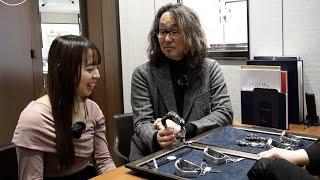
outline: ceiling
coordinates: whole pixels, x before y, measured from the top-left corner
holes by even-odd
[[[65,13],[74,13],[79,14],[80,10],[79,5],[79,0],[38,0],[39,2],[39,11],[42,12],[48,12]]]

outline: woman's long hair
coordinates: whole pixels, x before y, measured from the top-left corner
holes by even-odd
[[[72,132],[71,128],[73,119],[74,105],[77,97],[76,90],[79,85],[81,78],[81,70],[83,61],[87,64],[87,54],[89,49],[93,51],[94,64],[100,64],[101,60],[99,52],[95,45],[90,41],[84,37],[71,35],[57,37],[52,43],[49,52],[48,59],[47,91],[50,101],[54,123],[56,138],[56,148],[59,166],[59,168],[69,167],[74,161],[74,150]]]
[[[148,38],[149,42],[149,46],[147,51],[149,59],[154,62],[158,61],[162,61],[165,57],[161,50],[158,39],[159,25],[160,19],[163,13],[170,12],[173,19],[181,30],[181,36],[185,44],[186,48],[185,50],[187,53],[185,57],[187,61],[191,67],[196,67],[202,63],[206,55],[206,41],[204,32],[201,26],[200,21],[197,15],[194,11],[187,7],[181,4],[168,4],[159,9],[155,17],[152,28],[149,34]]]

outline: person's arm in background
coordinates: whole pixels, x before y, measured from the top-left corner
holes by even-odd
[[[261,159],[255,162],[255,163],[248,172],[247,175],[248,176],[250,180],[270,180],[268,179],[277,180],[285,180],[283,179],[290,180],[315,180],[315,178],[309,174],[306,170],[282,158],[278,159],[266,158],[261,158]]]
[[[318,140],[307,148],[306,151],[307,154],[309,159],[309,162],[306,167],[309,173],[313,175],[320,175],[320,141],[318,138]]]
[[[206,72],[206,75],[210,76],[209,82],[210,84],[210,114],[198,120],[190,122],[197,127],[197,134],[199,134],[214,128],[217,127],[232,124],[233,118],[233,113],[231,104],[230,97],[227,91],[226,83],[219,65],[216,61],[210,60],[209,59],[208,63],[208,72]]]
[[[306,165],[307,169],[311,174],[316,175],[320,175],[320,140],[317,140],[317,141],[307,148],[306,150],[302,149],[297,150],[293,151],[276,148],[273,148],[267,151],[259,153],[258,155],[263,158],[268,158],[281,159],[279,158],[285,159],[290,162],[294,164],[301,165]]]
[[[279,158],[285,159],[290,162],[297,165],[309,165],[309,158],[307,153],[306,150],[302,149],[296,150],[294,151],[277,148],[273,148],[269,150],[262,152],[257,155],[261,157],[262,158],[266,158],[281,159]]]
[[[96,122],[95,128],[95,132],[93,146],[94,160],[96,169],[98,174],[101,174],[116,168],[116,167],[108,149],[107,142],[105,135],[105,128],[106,130],[105,123],[105,119],[100,109],[99,108],[99,113]]]
[[[43,178],[43,171],[44,167],[43,161],[44,153],[40,151],[34,150],[29,149],[17,146],[16,147],[17,158],[18,164],[18,172],[19,180],[31,180],[29,179],[36,180],[42,180]]]
[[[293,151],[276,148],[257,154],[263,159],[258,160],[252,167],[248,172],[248,177],[253,180],[258,179],[290,179],[294,180],[303,179],[305,180],[310,179],[316,179],[312,175],[320,175],[320,145],[319,140],[318,140],[306,149],[307,150],[301,149]],[[306,165],[307,171],[304,169],[296,165]]]

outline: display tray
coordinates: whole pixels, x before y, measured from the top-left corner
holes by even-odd
[[[198,176],[191,179],[239,179],[241,180],[248,179],[247,174],[248,171],[259,157],[255,154],[267,150],[266,148],[246,147],[238,146],[236,143],[237,140],[245,138],[248,134],[253,133],[260,137],[271,138],[278,141],[282,131],[266,128],[261,129],[259,128],[245,128],[234,126],[227,126],[214,129],[207,132],[192,139],[189,143],[183,144],[182,143],[172,150],[162,150],[125,165],[128,168],[132,169],[137,172],[142,174],[145,177],[151,178],[150,176],[157,178],[174,179],[186,179],[176,174],[175,165],[176,160],[180,158],[196,164],[199,166],[204,162],[209,166],[220,170],[220,173],[207,173],[202,176]],[[237,158],[246,158],[243,160],[238,162],[226,163],[219,165],[215,165],[204,160],[203,151],[207,147],[209,147],[231,157],[232,159]],[[293,149],[306,148],[316,140],[315,138],[306,136],[298,136],[303,139],[303,147],[293,147]],[[178,156],[178,158],[170,161],[166,159],[170,156]],[[158,169],[155,169],[155,166],[154,159],[158,165]]]
[[[245,139],[248,134],[253,134],[259,137],[268,138],[278,141],[280,141],[281,133],[282,131],[271,129],[259,129],[255,128],[255,129],[244,128],[233,126],[227,126],[225,127],[217,128],[194,139],[193,142],[201,144],[216,146],[229,149],[246,152],[256,154],[261,152],[267,150],[266,148],[251,147],[245,146],[239,146],[236,142],[241,139]],[[305,136],[299,136],[303,142],[303,146],[299,147],[292,146],[292,150],[301,149],[305,149],[317,139]]]
[[[182,146],[153,157],[143,158],[145,160],[139,160],[128,164],[125,166],[136,171],[142,173],[146,176],[161,177],[167,179],[185,179],[185,177],[181,177],[176,174],[175,165],[176,160],[180,158],[191,162],[196,164],[200,166],[204,162],[209,166],[216,169],[221,171],[218,173],[211,173],[209,172],[204,175],[200,176],[200,175],[191,179],[240,179],[247,180],[247,172],[256,161],[257,157],[253,155],[243,154],[240,152],[235,151],[231,152],[220,148],[210,147],[227,155],[233,159],[244,157],[245,159],[241,161],[237,162],[230,162],[219,165],[206,161],[203,154],[204,147],[200,147],[189,145],[182,145]],[[166,158],[170,156],[178,156],[179,158],[170,161]],[[158,169],[156,169],[154,164],[153,159],[155,159],[157,163]]]

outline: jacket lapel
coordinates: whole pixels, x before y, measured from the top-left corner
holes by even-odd
[[[185,90],[184,100],[183,113],[183,118],[186,119],[189,115],[191,111],[193,105],[196,98],[199,93],[203,82],[202,82],[203,80],[200,75],[201,71],[200,70],[198,71],[190,71],[192,72],[188,74],[188,78],[189,80],[190,78],[189,85]]]
[[[151,70],[152,73],[155,81],[159,90],[160,97],[163,101],[168,111],[172,111],[177,112],[177,110],[174,93],[170,72],[168,64],[164,63],[162,64],[156,68],[154,66],[154,70]]]

